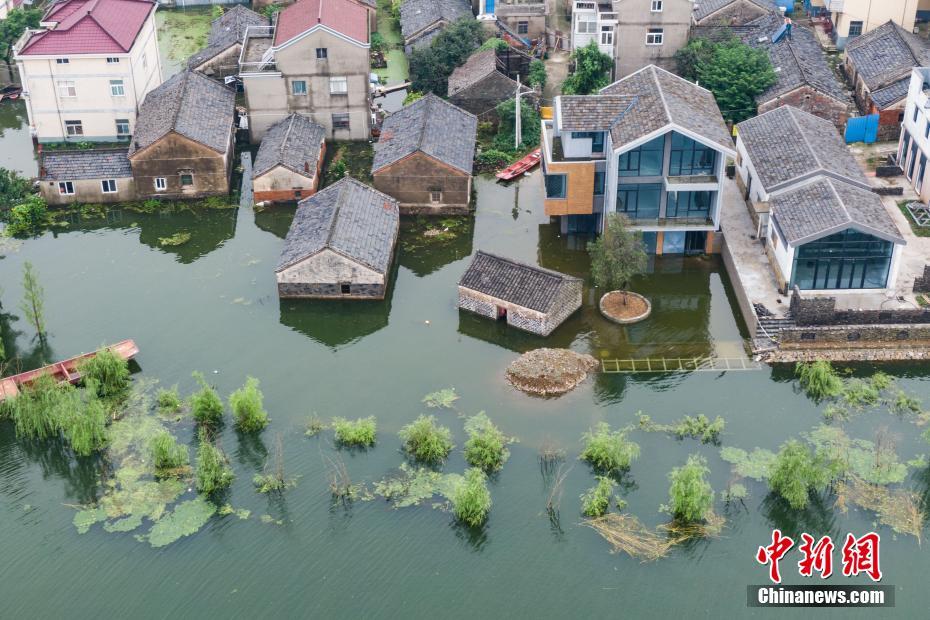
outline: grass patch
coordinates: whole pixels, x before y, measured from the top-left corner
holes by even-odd
[[[491,496],[486,484],[486,474],[478,468],[470,468],[465,473],[463,481],[458,485],[451,498],[453,513],[458,520],[465,524],[473,527],[481,525],[486,519],[492,504]]]
[[[163,388],[158,391],[156,395],[156,403],[159,413],[166,415],[174,414],[180,412],[183,407],[183,402],[180,397],[177,384],[169,388]]]
[[[263,395],[259,388],[259,380],[253,377],[247,377],[246,383],[229,396],[229,405],[232,411],[235,422],[236,428],[244,432],[260,432],[268,423],[268,414],[263,408]]]
[[[914,235],[921,237],[930,237],[930,227],[923,227],[917,224],[910,213],[905,206],[911,201],[898,201],[898,207],[907,220]]]
[[[167,58],[176,63],[183,63],[192,55],[206,46],[213,14],[208,10],[169,10],[158,10],[156,17],[158,24],[160,49],[167,51]]]
[[[627,430],[611,431],[609,424],[605,422],[601,422],[593,429],[584,434],[582,439],[585,443],[585,447],[580,456],[582,460],[586,461],[597,471],[605,474],[618,473],[628,470],[633,460],[639,457],[640,450],[638,444],[626,439]]]
[[[344,446],[365,447],[369,447],[374,445],[376,440],[377,426],[376,419],[373,415],[366,418],[360,418],[353,421],[340,417],[333,418],[332,424],[335,434],[335,438],[337,443]]]
[[[189,454],[186,446],[178,444],[174,436],[167,431],[162,431],[151,440],[151,456],[156,475],[163,477],[175,476],[187,470],[189,462]]]
[[[437,425],[434,417],[421,415],[413,422],[401,428],[398,434],[404,443],[403,447],[406,453],[418,462],[429,464],[440,464],[454,447],[451,438],[451,432],[448,428]]]
[[[465,460],[471,465],[478,468],[487,473],[500,470],[509,457],[509,451],[506,447],[508,439],[493,423],[483,411],[465,421],[465,429],[469,436],[464,447]]]
[[[327,154],[323,174],[323,181],[324,187],[333,184],[347,174],[360,181],[367,184],[372,184],[371,168],[373,161],[373,145],[365,141],[338,141],[327,144]]]
[[[598,481],[597,485],[589,489],[580,497],[582,504],[582,514],[589,517],[598,517],[602,516],[608,512],[614,489],[616,485],[609,477],[603,476],[597,476]]]

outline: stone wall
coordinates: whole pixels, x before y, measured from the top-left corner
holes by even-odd
[[[908,348],[923,348],[930,345],[930,324],[917,325],[911,324],[889,324],[885,325],[853,325],[802,327],[783,329],[780,333],[780,349],[786,350],[833,349]]]
[[[913,288],[913,292],[918,293],[930,293],[930,265],[925,265],[922,275],[915,278]]]
[[[582,283],[580,280],[566,283],[557,297],[555,309],[550,312],[546,320],[545,335],[549,334],[560,325],[582,305]]]
[[[459,308],[496,320],[498,316],[497,311],[498,306],[507,310],[507,325],[542,336],[547,336],[570,315],[581,306],[582,288],[581,281],[562,288],[555,310],[551,314],[546,314],[513,304],[460,286],[458,304]]]
[[[279,298],[323,298],[346,299],[383,299],[385,295],[385,284],[363,284],[353,283],[349,285],[350,291],[347,295],[342,292],[340,284],[324,283],[288,283],[278,282],[278,288]]]
[[[798,326],[865,326],[906,324],[911,325],[926,325],[930,330],[930,308],[916,308],[873,310],[836,310],[836,297],[810,297],[802,300],[796,286],[792,293],[790,308]]]

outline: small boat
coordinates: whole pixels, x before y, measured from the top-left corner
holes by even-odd
[[[0,103],[4,100],[15,100],[19,98],[22,92],[22,88],[17,86],[8,86],[0,89]]]
[[[536,149],[520,160],[509,166],[495,175],[499,180],[509,181],[525,173],[534,167],[539,164],[541,156],[541,149]]]
[[[99,350],[70,358],[60,362],[5,378],[0,379],[0,401],[19,395],[20,386],[26,386],[42,376],[48,374],[52,375],[60,384],[66,382],[74,384],[81,380],[80,364],[84,361],[94,357],[100,352]],[[139,349],[133,340],[129,339],[103,349],[107,349],[113,352],[122,359],[127,361],[133,358],[139,353]]]

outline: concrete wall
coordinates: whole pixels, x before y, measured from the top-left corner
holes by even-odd
[[[624,0],[613,4],[618,16],[616,55],[616,79],[621,78],[650,64],[655,64],[670,70],[674,69],[674,53],[687,44],[691,26],[693,5],[689,0],[664,0],[662,12],[654,12],[650,10],[652,0]],[[662,45],[646,45],[647,32],[652,28],[661,28],[664,32],[664,39]]]
[[[913,29],[919,0],[844,0],[842,12],[832,12],[832,19],[836,35],[836,43],[839,50],[844,48],[849,36],[849,27],[851,22],[856,21],[862,22],[862,35],[891,20],[897,23],[910,33]]]
[[[399,200],[401,214],[428,213],[442,214],[467,213],[471,195],[471,175],[441,163],[422,153],[418,152],[373,173],[373,184],[376,189]],[[441,190],[441,198],[439,202],[431,202],[431,189]]]
[[[215,195],[225,195],[229,193],[229,186],[233,145],[232,127],[230,125],[230,139],[225,153],[219,153],[200,144],[177,134],[172,133],[144,149],[133,154],[130,158],[139,198],[158,197],[181,198],[193,198]],[[192,171],[193,184],[189,186],[181,186],[181,171]],[[167,186],[164,191],[156,191],[155,186],[155,178],[165,178]]]
[[[324,250],[276,274],[279,296],[284,297],[309,297],[362,298],[379,299],[385,296],[386,276],[336,253],[328,249]],[[350,285],[350,294],[343,294],[340,287],[345,283]]]
[[[506,322],[510,326],[542,336],[547,336],[582,305],[582,285],[580,281],[566,284],[559,294],[555,309],[549,314],[543,313],[527,308],[460,286],[458,288],[459,294],[458,307],[491,319],[497,320],[499,307],[507,310]]]
[[[739,308],[750,335],[755,335],[758,323],[758,319],[753,305],[748,295],[742,285],[742,282],[731,251],[728,246],[725,233],[719,236],[722,238],[721,253],[731,284],[736,295]]]
[[[791,105],[817,116],[833,122],[840,132],[845,131],[845,125],[850,111],[847,103],[837,100],[807,86],[804,86],[773,99],[759,104],[758,109],[758,114],[762,114],[783,105]]]
[[[253,180],[253,187],[254,199],[256,203],[267,202],[284,202],[298,200],[308,197],[314,194],[318,188],[320,177],[320,164],[315,170],[311,171],[310,176],[299,174],[282,166],[278,166]],[[322,162],[322,155],[319,161]]]
[[[58,181],[42,181],[39,185],[39,190],[42,197],[50,205],[113,203],[132,201],[136,199],[134,180],[130,177],[116,179],[117,193],[103,193],[101,184],[103,179],[89,179],[72,181],[75,191],[74,195],[61,195],[58,190]]]
[[[542,38],[546,31],[546,18],[544,15],[530,14],[525,15],[497,15],[498,19],[506,24],[515,32],[519,32],[518,29],[520,22],[526,22],[528,32],[518,35],[524,38],[533,40]]]

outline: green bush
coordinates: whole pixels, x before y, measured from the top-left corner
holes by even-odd
[[[82,456],[90,456],[93,452],[103,449],[107,442],[107,415],[104,405],[97,398],[93,391],[96,386],[93,382],[89,382],[88,387],[87,400],[80,404],[80,396],[75,389],[71,391],[72,397],[77,401],[69,413],[62,421],[62,431],[75,454]]]
[[[232,411],[236,427],[240,430],[246,432],[259,432],[268,424],[268,417],[266,412],[263,408],[263,396],[259,388],[259,380],[253,377],[247,377],[245,385],[232,393],[229,398],[229,405]]]
[[[670,484],[669,493],[670,503],[669,508],[671,513],[677,520],[687,522],[703,520],[709,513],[712,506],[714,494],[712,488],[705,478],[709,471],[706,465],[706,461],[701,455],[691,455],[684,466],[674,468],[669,475]]]
[[[840,395],[843,390],[843,382],[829,361],[820,360],[810,363],[797,363],[795,367],[795,373],[799,378],[801,386],[809,397],[817,401],[827,398],[833,398]]]
[[[593,429],[583,435],[582,440],[586,443],[580,458],[591,464],[595,470],[606,474],[620,472],[629,469],[630,465],[639,455],[640,450],[638,444],[626,439],[627,430],[619,430],[612,432],[608,423],[602,421]]]
[[[545,63],[538,59],[533,59],[530,64],[529,69],[528,78],[527,80],[530,86],[537,87],[542,90],[545,87],[547,79],[547,73]]]
[[[22,202],[14,206],[10,209],[6,231],[10,236],[33,234],[40,232],[48,223],[48,213],[46,203],[40,196],[30,195]]]
[[[196,476],[196,484],[199,492],[209,494],[229,486],[234,477],[225,454],[207,440],[206,434],[201,434],[201,442],[198,450]]]
[[[495,149],[487,149],[478,154],[475,159],[475,162],[479,172],[489,172],[498,170],[509,165],[512,158],[507,152]]]
[[[491,496],[486,484],[486,474],[478,468],[470,468],[465,472],[464,479],[455,490],[452,495],[451,500],[454,515],[460,521],[472,527],[480,525],[485,521],[492,505]]]
[[[537,111],[523,98],[521,102],[521,142],[519,147],[515,146],[516,104],[515,98],[499,103],[496,109],[499,120],[498,132],[493,141],[494,150],[507,151],[525,149],[539,144],[541,120]]]
[[[189,461],[189,454],[186,446],[177,443],[175,437],[166,431],[162,431],[151,440],[150,447],[151,455],[156,473],[162,475],[171,474],[188,465]]]
[[[607,476],[597,476],[598,482],[596,486],[589,489],[581,496],[582,506],[582,513],[586,516],[594,518],[602,516],[607,513],[613,493],[616,484]]]
[[[575,66],[574,72],[563,82],[562,93],[569,95],[584,95],[596,93],[599,89],[608,85],[610,81],[610,73],[613,68],[613,58],[601,52],[596,41],[592,41],[583,47],[576,48],[572,53],[571,58]]]
[[[55,436],[60,432],[63,413],[71,414],[78,405],[74,388],[67,384],[59,385],[51,375],[42,375],[19,393],[14,399],[6,401],[10,417],[14,423],[17,436],[29,439],[45,439]]]
[[[200,390],[191,396],[191,411],[195,421],[199,424],[207,426],[213,426],[217,425],[221,422],[223,415],[223,403],[215,389],[211,386],[207,384],[201,372],[195,372],[191,374],[200,385]]]
[[[781,448],[771,468],[769,483],[771,490],[780,495],[795,509],[802,509],[807,506],[810,492],[823,490],[840,471],[840,465],[822,454],[815,453],[807,446],[796,440],[789,440]]]
[[[404,450],[417,461],[432,464],[442,463],[454,446],[451,440],[451,432],[448,428],[436,425],[434,416],[421,415],[413,422],[400,429],[399,434],[404,443]]]
[[[374,415],[366,418],[360,418],[354,421],[339,417],[334,418],[332,423],[335,433],[336,442],[345,446],[351,446],[366,447],[374,445],[376,438],[377,425]]]
[[[30,193],[32,184],[30,180],[20,176],[17,172],[0,167],[0,206],[7,207],[22,202]]]
[[[162,388],[157,392],[156,399],[156,403],[159,411],[163,414],[177,413],[182,409],[183,403],[179,394],[177,384],[168,389]]]
[[[79,369],[85,384],[95,383],[100,396],[105,397],[114,396],[123,393],[129,384],[130,376],[128,362],[120,357],[110,349],[101,349],[95,356],[81,362]]]
[[[386,47],[386,42],[383,36],[380,32],[372,32],[370,38],[370,47],[371,51],[376,52],[381,52],[385,51]]]
[[[509,456],[509,452],[506,447],[507,439],[504,435],[483,412],[467,420],[465,427],[470,438],[465,442],[464,451],[465,460],[474,467],[479,468],[488,473],[500,470]]]
[[[406,95],[401,105],[406,106],[419,100],[423,98],[423,93],[415,91],[409,91]]]

